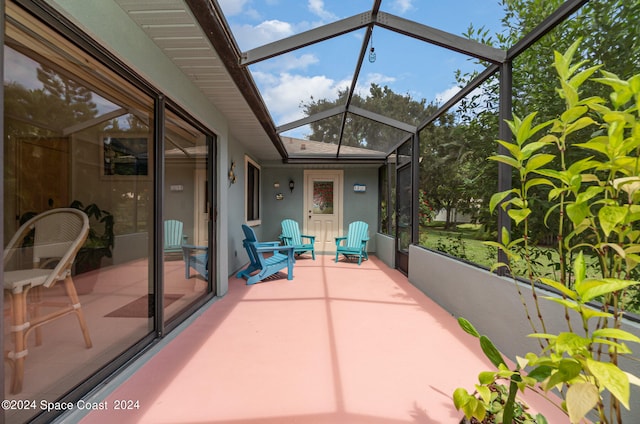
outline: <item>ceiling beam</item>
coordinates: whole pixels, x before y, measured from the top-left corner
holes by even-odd
[[[280,134],[290,130],[296,128],[327,118],[344,113],[346,110],[345,106],[341,105],[317,113],[313,115],[276,127],[276,131]]]
[[[421,123],[417,128],[418,131],[422,131],[425,127],[435,121],[439,117],[478,87],[493,75],[500,69],[498,65],[491,65],[479,74],[446,102],[435,112]]]
[[[356,66],[349,91],[346,98],[345,107],[349,109],[357,84],[357,83],[364,59],[367,52],[373,29],[373,22],[368,25],[361,47]],[[339,157],[345,128],[347,120],[347,113],[343,114],[339,135],[338,148],[336,153],[336,157]],[[382,0],[375,0],[371,10],[371,16],[372,22],[376,20],[378,15]]]
[[[470,56],[496,64],[504,62],[506,58],[506,51],[499,49],[459,36],[387,13],[381,12],[377,15],[375,24],[381,27],[416,39]]]
[[[552,13],[533,29],[511,47],[507,50],[507,58],[511,60],[516,57],[527,49],[559,24],[563,22],[588,2],[590,0],[567,0],[562,4]]]
[[[371,12],[365,12],[360,14],[331,23],[273,42],[247,51],[242,53],[240,62],[241,66],[247,66],[262,61],[314,44],[366,27],[372,22]]]
[[[69,127],[64,128],[62,131],[62,135],[65,136],[81,131],[85,129],[99,124],[107,121],[113,119],[117,118],[128,113],[126,109],[120,108],[102,115],[96,117],[86,121],[81,122]]]
[[[415,133],[417,129],[415,126],[396,120],[392,118],[369,111],[355,106],[350,106],[347,111],[354,114],[380,123],[409,133]]]

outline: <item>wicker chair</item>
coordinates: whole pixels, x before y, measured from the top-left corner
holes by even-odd
[[[89,221],[87,215],[78,209],[68,208],[48,210],[32,218],[22,225],[9,242],[3,256],[4,274],[4,291],[11,304],[11,330],[14,347],[7,355],[13,366],[11,392],[15,394],[21,392],[24,375],[24,361],[28,354],[27,339],[32,330],[36,329],[36,344],[40,344],[39,327],[65,315],[72,313],[76,315],[83,335],[86,347],[90,348],[92,344],[76,290],[71,274],[72,266],[78,251],[86,239],[89,231]],[[68,304],[36,302],[42,299],[41,290],[50,288],[62,280],[69,300]],[[26,267],[18,267],[12,262],[12,258],[19,258],[27,253],[31,263]],[[42,315],[38,314],[41,306],[56,307],[55,311]]]

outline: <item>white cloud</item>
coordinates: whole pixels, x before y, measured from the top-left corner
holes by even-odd
[[[358,84],[357,89],[360,94],[364,96],[368,95],[369,90],[370,86],[374,83],[381,86],[388,85],[396,81],[395,77],[390,76],[379,73],[369,73],[365,75],[364,79],[360,78]]]
[[[458,86],[454,86],[447,89],[442,92],[438,93],[434,96],[435,98],[435,102],[439,104],[443,104],[453,97],[456,94],[462,89]]]
[[[291,52],[274,58],[268,61],[266,61],[260,64],[260,70],[264,72],[265,71],[288,72],[294,70],[307,70],[312,65],[319,63],[319,60],[315,54],[304,54],[297,56]]]
[[[233,26],[233,32],[240,49],[246,50],[284,38],[294,34],[294,29],[290,23],[277,20],[268,20],[262,22],[256,26],[249,25]]]
[[[243,12],[244,5],[250,0],[219,0],[219,3],[226,16],[232,16],[237,15]]]
[[[336,81],[323,75],[313,76],[305,76],[284,72],[278,75],[258,72],[254,72],[253,76],[260,87],[263,98],[277,125],[283,124],[303,118],[304,114],[300,104],[310,102],[312,96],[315,100],[322,99],[335,100],[339,90],[349,86],[350,80]]]
[[[401,14],[405,13],[410,10],[414,9],[414,7],[412,3],[413,0],[395,0],[392,4],[391,8],[395,11],[399,12]]]
[[[311,12],[325,21],[330,20],[337,20],[337,16],[330,12],[325,9],[324,0],[308,0],[308,7]]]
[[[332,101],[336,99],[340,90],[349,89],[352,80],[348,77],[341,80],[335,80],[323,75],[307,76],[286,72],[277,74],[266,72],[254,71],[253,76],[260,88],[262,96],[277,126],[300,119],[305,117],[301,104],[310,102],[311,98],[315,100],[326,99]],[[366,75],[360,84],[355,88],[359,95],[368,96],[371,83],[376,83],[382,85],[393,83],[395,78],[378,73],[372,73]]]

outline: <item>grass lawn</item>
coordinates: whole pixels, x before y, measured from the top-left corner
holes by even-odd
[[[447,253],[453,256],[490,268],[497,260],[497,250],[482,243],[486,240],[493,240],[489,234],[483,234],[479,224],[458,224],[455,230],[444,230],[444,222],[434,222],[429,225],[420,229],[420,244],[429,248]],[[559,256],[554,248],[538,248],[532,250],[532,261],[534,265],[534,271],[539,276],[550,278],[557,278],[557,269],[559,262]],[[595,257],[585,257],[589,266],[587,272],[594,276],[598,273]],[[517,275],[526,277],[527,273],[523,262],[523,266],[514,265]]]

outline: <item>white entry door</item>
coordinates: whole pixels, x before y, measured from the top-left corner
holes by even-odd
[[[315,251],[320,252],[330,252],[335,251],[335,237],[340,236],[342,231],[343,170],[305,170],[304,176],[305,180],[304,207],[305,216],[304,233],[316,237]]]

